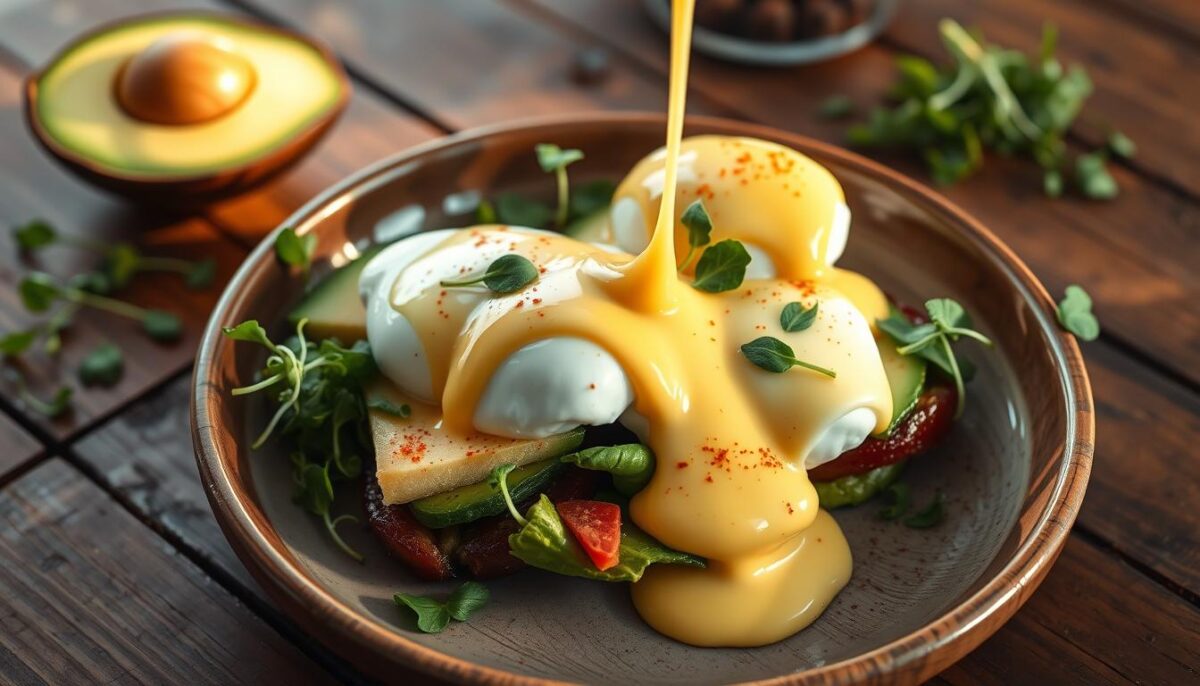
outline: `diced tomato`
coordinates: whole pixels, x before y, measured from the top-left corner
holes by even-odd
[[[957,394],[953,388],[945,386],[934,386],[926,390],[919,398],[915,407],[885,440],[869,437],[860,446],[845,453],[833,461],[823,464],[807,472],[812,481],[829,481],[846,476],[859,474],[906,459],[929,449],[948,433],[953,422],[957,401]]]
[[[604,571],[616,565],[619,561],[619,549],[621,537],[621,512],[619,506],[608,502],[585,500],[571,500],[558,503],[556,507],[559,515],[572,534],[598,569]]]

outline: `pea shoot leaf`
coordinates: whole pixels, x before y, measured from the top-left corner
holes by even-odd
[[[1059,304],[1057,310],[1057,319],[1064,329],[1074,334],[1082,340],[1087,341],[1095,340],[1100,335],[1100,326],[1098,320],[1092,312],[1092,300],[1085,290],[1077,285],[1071,285],[1066,288],[1064,298]]]
[[[90,351],[81,362],[78,371],[79,380],[86,386],[96,386],[111,387],[119,381],[123,373],[124,367],[123,354],[118,347],[110,343],[102,343]]]
[[[285,265],[296,268],[307,274],[310,269],[316,245],[316,235],[311,232],[302,236],[298,235],[293,228],[289,227],[284,229],[277,235],[274,245],[276,255],[279,261]]]
[[[705,292],[714,293],[729,291],[738,288],[744,280],[746,268],[752,258],[741,243],[732,239],[726,239],[712,245],[704,250],[696,266],[693,287]]]
[[[918,529],[931,528],[941,523],[945,518],[945,497],[942,491],[938,490],[933,499],[925,508],[905,518],[903,522],[907,527]]]
[[[791,302],[784,306],[780,316],[780,324],[785,332],[799,332],[810,328],[817,318],[819,302],[815,302],[811,307],[805,308],[800,302]]]
[[[539,165],[544,172],[552,172],[563,168],[584,158],[583,152],[577,149],[563,149],[556,145],[543,143],[535,146],[535,151]]]
[[[12,232],[15,241],[19,249],[24,252],[32,252],[56,242],[58,238],[57,230],[46,221],[41,219],[33,219],[24,224],[13,227]]]
[[[521,255],[513,253],[504,255],[494,260],[483,274],[477,278],[455,281],[440,281],[442,287],[464,287],[481,283],[494,292],[504,294],[520,291],[530,284],[537,280],[539,273],[538,268],[529,260]]]
[[[407,418],[411,416],[411,407],[407,404],[398,404],[385,398],[372,398],[367,401],[367,408],[377,410],[401,418]]]
[[[793,367],[798,366],[823,374],[832,378],[836,377],[836,371],[805,362],[797,359],[792,348],[779,339],[769,336],[762,336],[746,344],[742,345],[740,349],[742,353],[751,363],[760,368],[773,373],[784,373]]]

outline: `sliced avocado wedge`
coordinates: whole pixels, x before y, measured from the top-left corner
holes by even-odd
[[[415,517],[422,523],[432,528],[440,528],[465,523],[504,512],[507,508],[502,493],[484,481],[414,501],[409,505]],[[555,477],[567,466],[556,458],[521,466],[507,475],[507,485],[514,502],[520,502],[537,494],[546,488]]]
[[[440,408],[405,397],[393,384],[385,380],[378,380],[365,389],[368,402],[375,399],[385,400],[394,405],[409,405],[409,417],[401,417],[376,407],[369,410],[369,423],[376,456],[377,475],[386,505],[406,503],[484,481],[494,467],[504,464],[525,465],[558,457],[577,448],[585,438],[583,428],[539,439],[513,439],[472,432],[465,434],[452,431],[445,426]]]
[[[893,403],[893,413],[888,428],[880,435],[888,435],[905,418],[915,405],[924,387],[926,375],[926,363],[924,359],[910,355],[900,355],[894,342],[889,336],[882,336],[878,341],[878,347],[891,391]]]
[[[812,482],[818,495],[820,507],[826,509],[833,509],[850,506],[857,506],[869,500],[896,481],[903,470],[906,462],[902,461],[871,470],[862,474],[849,475],[826,482]]]
[[[381,250],[382,246],[373,246],[347,265],[331,273],[309,290],[302,301],[288,315],[289,322],[294,325],[301,319],[308,318],[306,333],[313,338],[324,338],[335,337],[346,343],[366,338],[366,311],[359,296],[358,285],[360,275],[367,262]]]

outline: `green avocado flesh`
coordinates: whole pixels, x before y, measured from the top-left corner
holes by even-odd
[[[485,482],[479,482],[414,501],[410,505],[413,514],[422,523],[432,528],[440,528],[465,523],[504,512],[507,508],[502,493]],[[552,458],[516,468],[507,476],[507,484],[514,503],[525,500],[541,492],[567,466],[558,459]]]
[[[366,339],[366,312],[358,293],[358,282],[362,271],[368,261],[379,252],[382,246],[373,246],[352,262],[330,274],[311,289],[289,315],[288,319],[293,325],[303,318],[308,318],[306,332],[312,338],[337,338],[345,343]]]
[[[36,99],[31,114],[54,145],[110,174],[165,179],[211,174],[247,166],[281,149],[335,114],[346,91],[341,71],[315,47],[283,32],[267,30],[230,17],[179,14],[139,18],[90,36],[61,53],[36,79]],[[249,63],[256,80],[244,99],[232,109],[208,121],[179,125],[154,124],[131,116],[116,99],[114,83],[124,63],[161,39],[182,35],[215,42]]]
[[[813,485],[818,494],[820,507],[828,509],[859,505],[870,499],[896,481],[903,469],[904,461],[874,469],[861,474],[847,476],[826,482],[814,482]]]
[[[893,414],[888,427],[882,435],[889,435],[895,428],[913,409],[923,389],[926,376],[926,361],[913,355],[900,355],[894,342],[889,336],[883,336],[877,343],[891,391],[893,403]]]

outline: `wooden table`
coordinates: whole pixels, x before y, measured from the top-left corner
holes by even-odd
[[[666,42],[632,0],[438,0],[229,0],[0,0],[0,225],[11,225],[39,215],[79,235],[138,240],[161,254],[214,255],[223,282],[257,239],[317,191],[364,164],[447,132],[522,116],[589,110],[662,110],[665,100]],[[1026,607],[990,640],[938,678],[950,683],[1197,683],[1200,679],[1200,264],[1200,82],[1200,3],[1166,0],[961,1],[910,0],[884,38],[852,56],[815,67],[760,71],[695,57],[691,110],[748,119],[838,142],[845,124],[817,116],[819,102],[838,92],[869,105],[883,96],[898,52],[938,55],[935,21],[946,14],[981,27],[996,41],[1034,49],[1043,19],[1059,24],[1063,57],[1086,64],[1098,89],[1070,142],[1078,149],[1098,145],[1113,126],[1137,140],[1139,155],[1114,169],[1124,192],[1114,203],[1042,198],[1035,169],[996,158],[977,176],[945,192],[1008,242],[1056,293],[1076,281],[1092,291],[1106,333],[1085,348],[1099,416],[1095,467],[1084,509],[1058,564]],[[353,668],[304,635],[272,606],[235,558],[216,526],[197,478],[187,426],[188,384],[194,346],[218,291],[190,292],[174,277],[139,279],[129,299],[185,313],[187,335],[177,345],[158,345],[110,318],[86,315],[73,327],[60,360],[34,355],[23,368],[36,392],[48,393],[98,340],[112,340],[126,349],[127,373],[113,389],[77,389],[74,414],[53,422],[28,411],[5,385],[0,406],[0,683],[216,682],[292,683],[360,680]],[[340,125],[304,164],[261,192],[193,214],[154,212],[108,198],[67,176],[33,145],[20,118],[20,79],[73,35],[98,23],[142,10],[199,6],[239,12],[309,31],[333,44],[353,73],[355,96]],[[27,322],[13,288],[25,270],[6,230],[0,238],[0,332]],[[602,46],[611,54],[607,78],[587,86],[571,79],[572,59],[583,46]],[[94,256],[54,247],[33,266],[65,276],[90,266]],[[908,172],[923,175],[910,161],[886,159]]]

